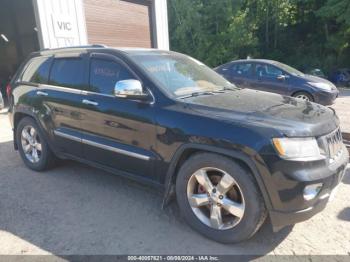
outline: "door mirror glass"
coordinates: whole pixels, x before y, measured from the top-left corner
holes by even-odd
[[[114,90],[114,94],[117,98],[118,97],[141,100],[146,100],[149,96],[145,93],[143,91],[142,85],[140,81],[132,79],[127,79],[129,80],[124,80],[118,81],[115,85]]]
[[[287,76],[286,78],[286,75],[280,74],[282,75],[278,75],[277,78],[278,80],[282,81],[286,80]]]

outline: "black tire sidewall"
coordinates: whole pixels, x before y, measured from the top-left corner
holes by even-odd
[[[214,154],[205,153],[203,154],[198,154],[186,161],[179,171],[176,182],[176,194],[179,207],[184,218],[189,224],[193,228],[205,236],[219,242],[226,243],[233,243],[242,241],[248,239],[258,230],[266,216],[265,215],[265,208],[260,191],[259,190],[252,175],[235,162],[228,158]],[[192,210],[187,198],[187,183],[193,173],[202,167],[215,167],[225,171],[233,177],[242,191],[245,201],[245,211],[242,219],[236,226],[231,229],[225,230],[216,230],[202,223],[196,216]]]
[[[36,123],[33,119],[29,117],[24,117],[19,123],[16,129],[16,141],[18,148],[20,154],[22,159],[26,166],[27,166],[31,169],[37,171],[42,171],[46,169],[50,161],[51,153],[47,143],[45,140],[43,135],[40,129]],[[22,146],[21,139],[21,133],[24,127],[29,125],[33,127],[34,127],[37,132],[40,139],[41,144],[42,148],[41,155],[39,162],[35,163],[30,162],[26,157]]]

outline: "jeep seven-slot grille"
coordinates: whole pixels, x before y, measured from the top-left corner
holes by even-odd
[[[342,135],[339,127],[338,129],[329,134],[324,136],[324,141],[326,145],[326,150],[328,150],[328,155],[330,159],[330,163],[334,162],[337,158],[339,158],[342,153],[343,145],[342,139]]]

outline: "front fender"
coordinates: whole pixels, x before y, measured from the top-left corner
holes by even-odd
[[[188,150],[192,150],[199,151],[215,153],[219,154],[238,160],[246,165],[250,170],[254,176],[256,180],[265,202],[267,209],[271,209],[272,206],[270,197],[267,191],[267,187],[266,182],[263,178],[263,174],[268,177],[270,175],[268,170],[264,163],[264,162],[258,154],[253,154],[249,155],[241,151],[224,149],[213,146],[208,145],[194,144],[184,144],[179,147],[172,158],[169,168],[166,175],[164,186],[164,193],[162,205],[163,209],[168,205],[175,193],[174,187],[174,183],[176,176],[176,168],[182,155]]]

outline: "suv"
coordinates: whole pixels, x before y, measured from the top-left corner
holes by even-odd
[[[285,64],[273,60],[257,59],[249,59],[245,60],[239,60],[230,62],[213,69],[223,76],[229,81],[242,88],[247,88],[290,96],[304,100],[318,103],[324,105],[332,105],[335,101],[339,94],[339,92],[335,85],[323,78],[305,74]]]
[[[333,190],[343,177],[349,156],[343,144],[339,127],[339,121],[334,111],[320,105],[274,94],[237,88],[208,67],[193,58],[174,52],[146,49],[119,49],[91,46],[86,47],[46,50],[33,53],[19,70],[10,84],[10,117],[14,133],[14,145],[26,165],[33,170],[42,171],[52,166],[56,158],[73,159],[111,172],[147,183],[164,190],[164,206],[175,196],[182,214],[190,226],[209,238],[225,243],[242,241],[254,235],[269,214],[274,230],[307,219],[324,209]]]

